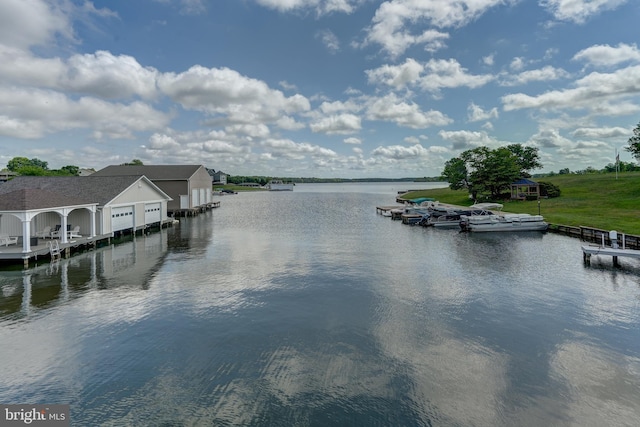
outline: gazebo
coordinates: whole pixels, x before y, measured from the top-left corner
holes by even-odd
[[[523,178],[511,184],[511,199],[523,200],[540,197],[540,189],[538,183],[525,178]]]

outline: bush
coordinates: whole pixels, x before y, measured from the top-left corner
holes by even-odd
[[[538,182],[540,189],[540,196],[550,198],[559,197],[561,192],[559,187],[551,183],[547,182]]]

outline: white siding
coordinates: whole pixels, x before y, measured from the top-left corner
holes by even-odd
[[[191,207],[195,207],[200,205],[198,197],[199,194],[198,189],[192,189],[192,203]]]
[[[189,207],[189,196],[187,195],[180,195],[180,209],[188,209]]]

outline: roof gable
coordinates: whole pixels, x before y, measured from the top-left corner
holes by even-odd
[[[110,165],[98,171],[90,176],[113,176],[134,175],[138,176],[143,175],[147,177],[151,180],[188,180],[201,168],[205,167],[201,165]]]

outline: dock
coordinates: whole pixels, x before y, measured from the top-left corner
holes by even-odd
[[[612,256],[614,266],[619,266],[618,257],[624,257],[640,259],[640,250],[632,249],[627,249],[625,246],[625,235],[622,233],[622,248],[619,247],[618,243],[618,237],[617,232],[615,230],[608,232],[608,237],[611,242],[611,246],[605,246],[605,235],[602,233],[602,242],[598,245],[592,245],[582,246],[583,258],[584,264],[589,264],[592,255],[599,255]]]
[[[582,246],[583,256],[585,263],[590,264],[590,257],[593,255],[599,255],[612,256],[614,265],[619,265],[618,261],[618,257],[626,257],[640,259],[640,250],[614,248],[597,246]]]
[[[177,220],[169,218],[155,226],[143,228],[125,230],[110,234],[97,235],[92,237],[85,236],[76,238],[70,238],[66,243],[62,243],[59,239],[51,239],[33,238],[28,252],[23,252],[22,238],[19,238],[16,244],[6,245],[0,245],[0,264],[12,264],[22,262],[26,270],[29,266],[29,262],[37,262],[39,258],[43,259],[52,260],[63,258],[69,258],[73,252],[85,250],[91,250],[104,244],[111,244],[112,240],[124,234],[141,234],[156,228],[165,228],[173,225]]]

